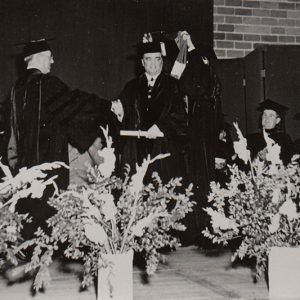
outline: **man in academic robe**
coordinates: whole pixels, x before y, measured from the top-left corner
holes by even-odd
[[[274,101],[270,99],[266,99],[259,105],[258,109],[261,113],[260,119],[260,123],[261,131],[257,133],[250,134],[246,137],[248,149],[250,150],[252,159],[258,157],[263,160],[267,159],[266,158],[266,143],[263,134],[263,130],[265,130],[269,137],[275,141],[281,148],[280,157],[284,164],[287,164],[290,160],[292,153],[292,141],[289,135],[284,132],[284,116],[289,107],[287,107]]]
[[[191,143],[190,154],[191,175],[196,186],[196,188],[208,186],[209,181],[214,179],[214,170],[216,147],[218,136],[217,128],[223,120],[221,108],[221,84],[219,79],[212,66],[212,61],[217,58],[212,48],[202,44],[194,44],[189,33],[184,31],[178,33],[177,39],[181,42],[182,47],[184,46],[183,42],[186,42],[187,51],[186,52],[186,58],[184,64],[179,64],[176,60],[171,74],[178,77],[181,92],[186,96],[186,100],[188,104],[189,122],[189,134]]]
[[[72,90],[62,81],[58,77],[50,75],[51,66],[54,62],[52,52],[46,40],[28,42],[24,48],[24,60],[27,67],[25,75],[18,79],[12,89],[10,100],[7,106],[7,113],[9,117],[5,133],[6,147],[6,160],[13,172],[17,173],[20,168],[24,167],[28,168],[46,162],[60,161],[69,164],[68,145],[72,145],[81,153],[87,151],[99,137],[99,126],[114,122],[114,116],[111,111],[113,105],[110,101],[102,99],[95,95],[78,90]],[[53,191],[46,189],[43,199],[24,199],[18,200],[17,211],[21,213],[29,213],[32,218],[32,222],[25,225],[23,235],[26,240],[31,237],[38,226],[46,227],[45,220],[53,214],[53,210],[47,205],[47,200]],[[58,175],[56,182],[60,189],[64,189],[68,186],[69,180],[68,169],[61,168],[48,175]],[[114,107],[115,112],[118,108]]]
[[[217,130],[223,121],[221,102],[221,83],[213,68],[212,62],[216,59],[216,55],[211,47],[200,43],[194,44],[190,34],[186,31],[179,31],[175,40],[179,51],[171,72],[171,76],[178,79],[180,91],[184,96],[186,102],[188,113],[188,128],[189,146],[187,150],[188,154],[188,172],[190,181],[194,183],[194,194],[193,199],[197,204],[194,208],[193,212],[194,216],[189,218],[188,230],[190,230],[191,242],[195,241],[205,247],[207,241],[203,241],[203,237],[200,232],[207,226],[209,221],[207,215],[202,208],[207,207],[207,196],[209,189],[209,182],[215,180],[215,158],[217,154],[218,133]]]
[[[163,65],[163,57],[162,53],[165,52],[164,44],[157,41],[139,44],[138,50],[142,65],[145,71],[136,78],[128,82],[119,96],[124,108],[124,117],[122,121],[122,129],[129,130],[137,130],[146,131],[146,137],[124,137],[122,151],[122,163],[129,163],[132,168],[137,163],[141,164],[142,161],[149,153],[152,158],[157,155],[163,153],[171,153],[170,157],[159,160],[150,166],[151,169],[148,174],[156,170],[165,182],[173,177],[185,175],[185,167],[184,158],[182,152],[186,142],[187,124],[187,116],[184,105],[178,86],[178,82],[169,75],[162,71]]]

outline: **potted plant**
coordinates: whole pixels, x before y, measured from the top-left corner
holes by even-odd
[[[113,175],[116,160],[111,137],[108,136],[108,129],[103,129],[106,140],[106,147],[99,151],[99,155],[103,158],[102,164],[88,167],[88,183],[81,185],[74,185],[50,199],[48,203],[58,211],[48,222],[51,233],[47,234],[40,229],[36,233],[36,238],[23,244],[23,248],[29,245],[35,245],[31,261],[27,266],[27,270],[39,269],[33,286],[37,289],[46,286],[50,278],[48,268],[52,261],[54,252],[63,245],[65,258],[80,259],[83,263],[84,271],[82,285],[87,286],[93,283],[93,279],[98,275],[98,299],[132,299],[132,259],[133,251],[144,254],[146,261],[146,272],[151,275],[156,269],[161,255],[157,249],[167,246],[174,248],[180,245],[178,239],[171,234],[170,230],[184,230],[185,226],[179,222],[186,214],[192,210],[193,203],[189,199],[192,194],[192,184],[184,190],[181,185],[181,178],[172,179],[166,184],[162,183],[157,173],[152,174],[152,181],[145,185],[143,179],[149,165],[156,159],[162,159],[167,155],[160,155],[152,159],[149,157],[143,161],[142,166],[136,165],[136,172],[131,176],[128,166],[122,179]]]
[[[8,166],[7,166],[0,162],[0,167],[4,176],[1,178],[0,187],[0,264],[0,268],[5,266],[5,269],[10,269],[11,265],[17,266],[20,259],[22,259],[22,255],[19,246],[23,241],[21,233],[24,222],[30,223],[31,221],[29,214],[21,214],[17,212],[15,208],[18,201],[26,201],[27,197],[37,198],[37,202],[41,198],[45,190],[48,185],[54,186],[55,190],[58,191],[54,179],[55,181],[56,176],[52,176],[51,178],[47,178],[47,171],[62,167],[67,167],[66,165],[60,162],[47,163],[32,167],[33,168],[21,168],[17,174],[13,176]],[[15,268],[13,273],[20,273]]]
[[[231,173],[230,179],[226,186],[222,187],[217,182],[211,182],[208,200],[211,206],[204,209],[211,217],[211,228],[204,229],[203,234],[214,242],[227,245],[229,241],[238,238],[241,242],[232,257],[232,262],[237,258],[254,257],[256,261],[256,277],[259,278],[269,268],[269,292],[271,296],[281,291],[281,296],[286,297],[289,293],[283,284],[291,285],[290,275],[285,274],[283,268],[278,269],[273,263],[286,264],[281,260],[290,258],[286,253],[286,247],[296,250],[300,258],[300,251],[296,248],[300,243],[299,197],[300,193],[300,178],[299,155],[295,155],[286,167],[280,159],[280,148],[264,131],[264,136],[267,146],[266,161],[258,158],[251,161],[250,152],[247,148],[247,141],[243,136],[236,123],[234,123],[239,139],[234,145],[235,150],[238,156],[245,165],[234,164],[228,167]],[[300,298],[300,291],[299,287],[293,290],[292,295]],[[279,247],[285,254],[278,256],[278,248],[273,247]],[[280,280],[282,285],[277,285]]]

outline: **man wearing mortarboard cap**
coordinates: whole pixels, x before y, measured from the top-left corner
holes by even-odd
[[[207,195],[209,188],[209,182],[215,179],[215,161],[218,138],[217,128],[223,119],[221,108],[221,84],[219,79],[212,66],[212,61],[217,58],[212,47],[199,43],[193,43],[191,36],[186,30],[174,32],[154,32],[145,34],[144,37],[147,40],[165,39],[166,48],[171,49],[166,52],[166,56],[173,64],[168,68],[172,77],[177,78],[180,91],[183,95],[187,107],[189,128],[188,129],[189,144],[186,148],[188,155],[188,162],[189,178],[195,186],[194,199],[198,204],[200,213],[194,210],[196,221],[193,222],[197,228],[194,228],[195,236],[202,236],[199,234],[206,226],[206,215],[201,216],[201,207],[207,207]]]
[[[189,139],[190,141],[189,154],[190,177],[195,187],[195,193],[194,198],[199,208],[199,213],[194,210],[195,218],[195,235],[205,228],[207,223],[206,215],[202,211],[201,207],[207,207],[207,194],[209,190],[209,182],[216,179],[215,166],[215,159],[217,154],[218,136],[217,128],[223,120],[221,102],[221,83],[213,67],[213,61],[217,58],[212,47],[201,43],[195,43],[190,34],[184,30],[178,31],[175,40],[179,50],[178,55],[171,71],[171,75],[178,79],[180,91],[184,94],[188,107]],[[206,242],[200,236],[198,241],[202,246],[206,246]]]
[[[119,97],[124,107],[124,116],[121,126],[126,130],[147,131],[146,137],[137,138],[135,137],[124,137],[123,141],[122,156],[122,161],[129,164],[134,167],[136,162],[141,163],[144,158],[149,154],[153,157],[161,153],[171,153],[170,157],[157,161],[150,166],[153,170],[157,171],[164,181],[176,176],[183,176],[185,172],[184,161],[181,151],[182,144],[185,141],[187,124],[184,103],[179,92],[177,81],[169,75],[163,71],[163,57],[168,50],[164,43],[160,41],[149,42],[138,44],[138,54],[145,72],[128,82],[125,86]],[[148,174],[152,174],[149,170]]]
[[[93,143],[99,141],[99,125],[106,125],[113,117],[111,113],[111,102],[100,98],[95,95],[78,90],[72,90],[57,77],[50,75],[51,66],[54,62],[52,52],[46,40],[40,40],[27,43],[24,48],[23,56],[27,68],[24,76],[20,77],[12,88],[9,106],[9,119],[7,123],[8,127],[5,133],[7,148],[6,160],[14,173],[23,167],[31,167],[45,162],[60,161],[69,164],[69,155],[68,150],[69,144],[80,153],[93,150]],[[25,224],[23,235],[25,239],[31,236],[38,226],[47,227],[45,221],[53,212],[46,202],[51,191],[46,191],[42,200],[30,199],[19,201],[17,209],[23,213],[29,212],[33,220],[31,224]],[[65,189],[69,182],[68,169],[61,168],[58,172],[57,184],[59,188]]]
[[[196,197],[201,201],[205,198],[208,191],[210,181],[214,179],[214,173],[216,149],[218,137],[217,129],[223,120],[221,105],[221,83],[216,73],[213,68],[212,62],[217,58],[212,47],[199,43],[194,43],[190,34],[186,30],[178,32],[176,42],[181,49],[185,49],[186,57],[181,64],[176,60],[171,73],[173,76],[178,77],[181,92],[185,95],[188,103],[189,111],[189,130],[191,143],[190,162],[194,184],[198,187],[198,191],[202,190],[201,195]]]
[[[260,126],[261,130],[265,130],[269,137],[275,141],[281,148],[281,158],[284,163],[288,163],[291,157],[292,143],[290,136],[284,132],[284,120],[288,107],[285,106],[270,99],[267,99],[260,103],[257,109],[261,114],[259,127]],[[250,150],[252,158],[258,157],[263,160],[265,160],[266,154],[266,143],[262,131],[258,133],[248,134],[247,139],[248,149]]]

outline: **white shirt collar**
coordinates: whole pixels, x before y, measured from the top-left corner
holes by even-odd
[[[145,73],[146,77],[148,81],[148,82],[153,82],[154,83],[159,75],[160,74],[158,74],[154,76],[148,75],[150,74]],[[151,81],[152,77],[154,79]]]

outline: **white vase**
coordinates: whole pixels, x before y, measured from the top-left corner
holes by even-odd
[[[269,258],[269,270],[268,268],[269,276],[269,299],[273,300],[282,299],[286,300],[289,299],[300,299],[300,286],[299,282],[300,274],[300,248],[294,247],[272,247],[270,251]]]
[[[98,273],[98,289],[97,300],[133,300],[133,252],[131,249],[129,252],[120,254],[110,254],[101,256],[110,264],[107,268],[99,268]]]

